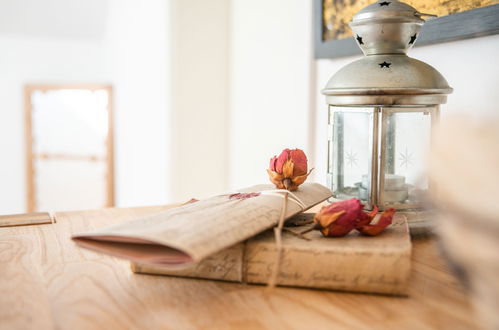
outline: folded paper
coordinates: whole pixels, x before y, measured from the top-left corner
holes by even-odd
[[[156,265],[166,265],[172,267],[182,267],[201,260],[229,247],[246,240],[278,224],[283,205],[284,192],[275,190],[271,185],[260,185],[240,190],[239,193],[260,193],[258,194],[248,194],[247,198],[233,198],[234,194],[220,195],[159,213],[147,217],[73,236],[73,240],[83,247],[143,264]],[[332,193],[328,188],[316,183],[305,183],[296,191],[289,195],[289,201],[285,210],[285,218],[287,219],[331,197]]]

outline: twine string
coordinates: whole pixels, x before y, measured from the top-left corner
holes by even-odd
[[[279,219],[277,224],[274,228],[274,235],[276,246],[276,251],[274,265],[272,268],[272,272],[266,286],[270,289],[275,287],[277,283],[277,279],[279,274],[282,261],[283,250],[282,241],[282,233],[288,207],[288,200],[298,205],[302,211],[306,209],[306,205],[293,193],[285,189],[275,189],[260,191],[260,195],[269,195],[283,198],[283,202]],[[242,280],[241,278],[242,283],[246,283],[246,272],[245,257],[243,254],[243,259],[241,264]],[[231,195],[229,194],[224,194],[220,196]]]
[[[268,282],[267,281],[267,286],[270,290],[275,287],[277,283],[277,279],[280,272],[283,254],[282,233],[286,216],[288,205],[288,200],[294,202],[300,206],[303,211],[306,207],[302,201],[298,197],[292,193],[286,190],[278,190],[280,196],[283,197],[283,205],[281,211],[280,217],[277,225],[274,229],[274,235],[276,246],[276,251],[274,263],[274,267],[272,267],[272,272]],[[284,192],[284,194],[280,194],[280,192]]]

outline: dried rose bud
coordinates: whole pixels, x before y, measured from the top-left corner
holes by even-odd
[[[358,218],[363,206],[358,199],[353,199],[336,202],[321,208],[320,212],[315,215],[314,219],[317,229],[319,229],[324,236],[344,236],[354,229]]]
[[[270,181],[279,189],[286,189],[292,191],[297,190],[298,186],[304,183],[310,173],[313,169],[307,173],[307,158],[304,152],[299,149],[289,150],[291,149],[285,149],[278,157],[274,156],[270,161],[269,169],[267,169]]]
[[[380,234],[387,226],[391,224],[395,209],[389,209],[383,212],[379,220],[376,224],[371,224],[379,209],[376,206],[373,211],[367,213],[363,211],[363,206],[358,199],[352,199],[335,202],[321,208],[320,212],[315,215],[314,220],[315,225],[313,229],[320,230],[323,235],[327,237],[339,237],[347,235],[351,231],[355,229],[363,234],[373,236]]]

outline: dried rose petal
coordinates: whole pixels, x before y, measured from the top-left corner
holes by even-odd
[[[305,154],[302,150],[299,149],[289,150],[289,158],[293,161],[294,165],[293,175],[295,176],[299,176],[306,175],[308,167],[307,166],[307,158]]]
[[[359,225],[356,229],[360,232],[365,235],[374,236],[378,235],[385,230],[385,228],[391,224],[392,222],[393,216],[395,213],[395,209],[388,209],[383,212],[380,217],[376,224],[368,224],[360,226]]]
[[[377,214],[378,208],[376,207],[369,213],[363,212],[363,206],[358,199],[351,199],[349,200],[339,201],[323,207],[314,217],[315,229],[320,230],[323,235],[327,237],[339,237],[347,235],[351,230],[355,229],[364,234],[373,236],[381,233],[387,226],[391,224],[395,210],[391,209],[384,211],[376,224],[371,224],[371,222]]]
[[[344,236],[354,229],[358,218],[363,206],[358,199],[350,199],[352,200],[339,201],[323,207],[313,220],[320,225],[322,234],[325,236]]]
[[[199,201],[198,199],[192,198],[190,200],[182,204],[183,205],[185,205],[195,203]]]
[[[271,182],[279,189],[286,189],[292,191],[296,190],[307,178],[310,172],[307,173],[307,158],[304,152],[299,149],[284,149],[278,157],[274,156],[270,161],[268,172]]]
[[[262,193],[257,192],[253,192],[251,193],[239,193],[231,194],[229,197],[229,199],[233,200],[242,199],[246,199],[259,196]]]
[[[277,158],[275,155],[270,161],[269,169],[272,171],[276,172],[276,164]]]
[[[371,222],[377,214],[378,212],[378,208],[376,205],[371,212],[368,213],[364,212],[360,212],[359,214],[359,218],[357,221],[357,223],[356,228],[357,228],[370,224]]]
[[[289,157],[289,149],[286,149],[281,152],[281,153],[277,158],[275,166],[275,171],[279,173],[279,174],[283,174],[283,168],[286,162],[288,161]]]

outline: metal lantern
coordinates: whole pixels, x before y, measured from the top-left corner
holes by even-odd
[[[333,75],[322,92],[329,106],[328,171],[328,183],[337,199],[359,198],[369,210],[376,205],[382,210],[387,208],[419,210],[430,186],[424,170],[425,157],[430,145],[432,128],[439,118],[439,105],[446,103],[447,96],[452,90],[445,79],[436,69],[421,61],[408,57],[405,53],[415,44],[424,21],[421,17],[430,15],[420,13],[414,8],[404,3],[394,0],[374,2],[357,13],[350,24],[355,38],[365,57],[346,66]]]

